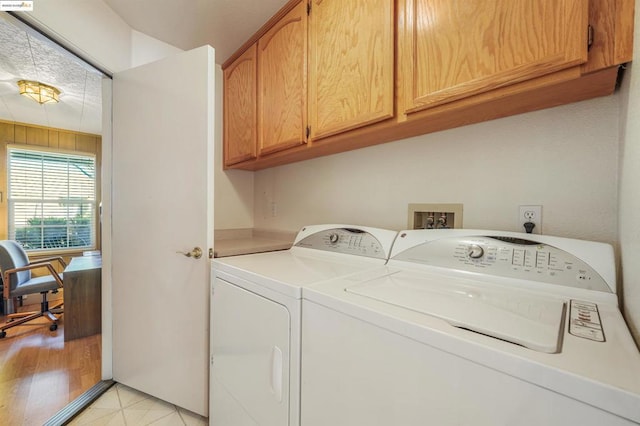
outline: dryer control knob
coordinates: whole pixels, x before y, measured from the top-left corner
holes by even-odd
[[[329,240],[331,244],[336,244],[339,240],[339,235],[336,233],[331,233],[329,236]]]
[[[481,245],[475,244],[471,244],[468,249],[468,256],[473,259],[477,259],[481,258],[484,254],[484,250]]]

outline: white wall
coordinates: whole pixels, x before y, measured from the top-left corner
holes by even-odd
[[[171,45],[146,35],[135,30],[131,30],[131,67],[135,67],[155,61],[177,53],[182,52],[182,50]]]
[[[20,13],[21,16],[44,32],[50,37],[67,47],[71,47],[78,52],[82,52],[83,56],[110,72],[117,72],[131,67],[131,28],[102,1],[70,0],[36,0],[32,12]]]
[[[620,215],[620,226],[619,230],[620,240],[623,287],[623,306],[626,319],[638,344],[640,345],[640,263],[637,258],[640,253],[640,67],[637,63],[627,69],[620,99],[621,103],[621,134],[620,203],[619,207]],[[636,0],[634,57],[638,63],[640,59],[640,0]]]
[[[55,40],[107,71],[113,73],[158,60],[182,50],[134,30],[102,1],[64,0],[38,0],[34,5],[34,11],[20,15]]]
[[[255,173],[255,227],[294,230],[306,224],[334,222],[360,224],[401,230],[407,227],[408,203],[464,203],[464,228],[517,230],[518,205],[543,204],[543,233],[615,243],[617,239],[618,100],[616,95],[473,125],[265,170]],[[276,217],[272,217],[269,206],[272,201],[276,203]]]

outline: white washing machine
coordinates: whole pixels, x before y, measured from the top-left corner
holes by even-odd
[[[388,259],[397,231],[345,225],[318,225],[304,227],[298,234],[290,250],[239,256],[213,260],[212,268],[211,340],[210,423],[217,426],[242,426],[249,425],[272,426],[300,425],[300,339],[302,289],[325,280],[382,267]]]
[[[303,291],[302,398],[301,418],[303,426],[447,425],[500,426],[578,425],[609,426],[638,424],[640,420],[640,355],[618,308],[613,250],[605,244],[527,234],[462,230],[400,231],[387,266],[326,282]]]

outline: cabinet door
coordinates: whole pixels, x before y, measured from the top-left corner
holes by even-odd
[[[307,25],[306,2],[301,2],[264,35],[259,39],[258,46],[258,130],[259,155],[265,155],[306,143],[307,97],[306,63],[307,57]]]
[[[309,51],[309,117],[312,139],[317,139],[393,117],[394,86],[394,0],[312,0],[309,21],[310,46]]]
[[[257,105],[256,98],[257,64],[257,48],[255,44],[224,71],[224,157],[225,167],[235,164],[256,158],[256,129],[257,125],[256,112]]]
[[[530,79],[586,62],[587,58],[587,36],[588,0],[400,0],[400,79],[403,89],[403,102],[400,107],[405,112],[411,112],[488,91],[500,87]]]

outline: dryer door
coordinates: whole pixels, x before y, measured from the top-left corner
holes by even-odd
[[[211,314],[211,343],[212,357],[210,418],[212,423],[220,426],[277,425],[289,425],[290,325],[289,311],[283,306],[270,300],[217,278],[213,282],[214,293],[212,297]]]

